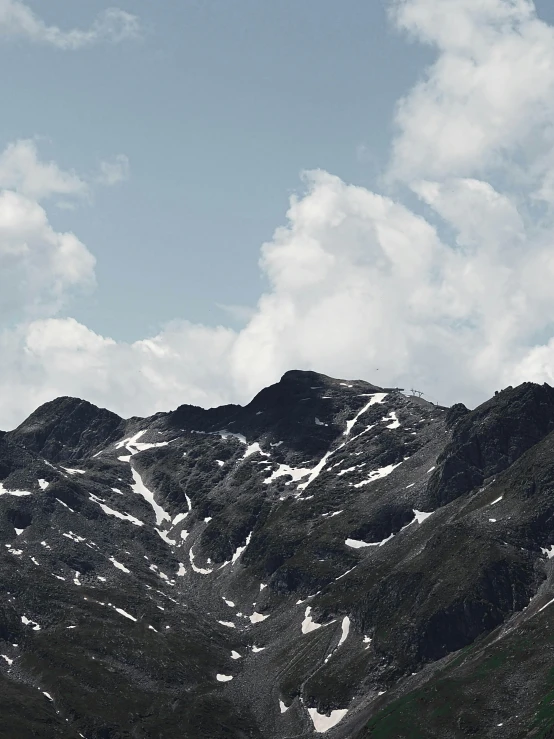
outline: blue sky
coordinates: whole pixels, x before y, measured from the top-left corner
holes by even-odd
[[[71,314],[94,330],[122,340],[138,340],[173,317],[214,324],[231,320],[216,304],[254,306],[264,285],[257,264],[260,246],[282,222],[290,193],[298,189],[302,169],[323,168],[349,181],[369,185],[386,161],[392,113],[396,99],[413,84],[421,67],[432,56],[420,45],[409,45],[388,27],[382,2],[350,1],[348,9],[333,0],[287,0],[277,3],[241,0],[175,3],[127,2],[119,7],[140,17],[143,38],[116,45],[103,45],[70,53],[20,40],[7,41],[0,48],[0,63],[12,73],[0,78],[0,96],[11,103],[3,108],[0,141],[40,136],[40,154],[80,173],[94,170],[100,160],[122,151],[129,158],[131,176],[124,186],[95,194],[93,206],[49,215],[55,227],[74,230],[96,256],[98,288],[88,299],[81,298],[70,306]],[[65,28],[87,28],[105,6],[101,0],[84,3],[59,0],[50,4],[28,3],[47,22]]]
[[[504,383],[554,377],[547,280],[550,264],[554,147],[549,115],[554,111],[554,7],[544,0],[352,0],[345,4],[329,0],[134,2],[122,2],[108,13],[105,2],[0,0],[0,64],[10,72],[1,76],[0,187],[6,206],[0,225],[1,349],[0,386],[9,397],[0,403],[0,428],[15,424],[42,401],[60,394],[76,394],[125,414],[149,413],[187,401],[208,405],[243,400],[293,366],[378,382],[422,386],[434,400],[475,404]],[[43,219],[32,233],[26,224]],[[302,171],[318,171],[302,180]]]

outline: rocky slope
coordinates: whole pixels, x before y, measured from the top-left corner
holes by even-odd
[[[361,381],[341,381],[311,372],[291,371],[244,407],[231,405],[209,410],[184,405],[172,412],[126,420],[77,398],[60,398],[39,408],[19,427],[0,436],[0,737],[106,738],[305,739],[325,733],[329,739],[415,737],[554,737],[554,580],[554,389],[529,383],[503,391],[472,412],[459,404],[448,409]]]

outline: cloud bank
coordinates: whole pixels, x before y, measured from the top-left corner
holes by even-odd
[[[131,344],[101,336],[61,313],[65,294],[93,282],[94,258],[74,235],[54,233],[37,198],[66,188],[78,194],[80,178],[49,165],[52,178],[44,185],[40,163],[25,164],[8,149],[0,159],[0,257],[8,267],[6,308],[30,314],[0,331],[0,426],[13,426],[40,403],[61,394],[78,395],[127,415],[147,414],[188,402],[206,406],[227,402],[241,402],[291,368],[312,369],[333,375],[421,389],[443,404],[461,400],[474,406],[500,387],[526,380],[554,382],[554,124],[554,29],[536,17],[533,3],[527,0],[397,0],[389,4],[391,22],[410,37],[433,47],[437,58],[396,107],[394,138],[382,193],[351,185],[322,170],[303,173],[303,190],[292,199],[284,223],[261,249],[260,265],[269,286],[241,330],[173,321],[157,335]],[[40,303],[26,301],[27,291],[12,288],[37,277]],[[417,214],[401,202],[407,190],[420,200]],[[119,180],[117,161],[101,173],[110,181]]]
[[[0,34],[6,37],[21,38],[31,42],[51,46],[63,50],[76,50],[104,42],[117,43],[132,38],[136,38],[140,32],[140,24],[138,18],[134,15],[116,8],[110,8],[100,13],[89,28],[85,30],[75,29],[63,30],[56,26],[47,24],[35,14],[29,6],[19,0],[0,0]]]

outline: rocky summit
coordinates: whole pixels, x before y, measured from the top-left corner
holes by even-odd
[[[325,733],[329,739],[367,739],[489,737],[554,737],[554,417],[554,388],[528,383],[504,390],[471,412],[460,403],[446,409],[397,390],[310,372],[290,371],[244,406],[230,405],[206,410],[188,405],[147,418],[125,419],[80,399],[63,397],[41,406],[14,431],[0,432],[0,736],[16,739],[35,737],[72,739],[306,739]]]

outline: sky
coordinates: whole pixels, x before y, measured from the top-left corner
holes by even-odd
[[[87,2],[0,0],[0,50],[2,115],[0,119],[0,428],[13,428],[40,404],[61,395],[79,396],[126,416],[145,415],[190,403],[205,406],[246,401],[289,369],[312,369],[332,376],[418,389],[434,402],[480,404],[499,388],[525,381],[554,382],[554,5],[528,0],[285,0],[273,4],[251,0],[186,0],[172,4],[125,0],[113,8],[101,0]]]

